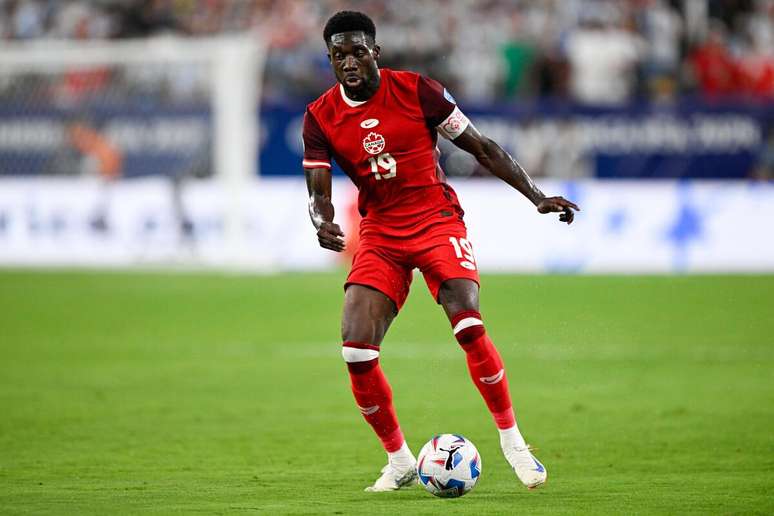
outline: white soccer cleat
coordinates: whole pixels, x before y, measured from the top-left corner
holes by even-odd
[[[532,454],[528,446],[508,446],[502,448],[506,459],[513,469],[519,479],[527,488],[532,489],[537,487],[545,483],[547,478],[547,473],[546,469]]]
[[[404,467],[402,466],[396,466],[389,463],[381,470],[381,475],[372,486],[365,487],[365,491],[370,492],[384,492],[397,490],[405,486],[415,483],[417,478],[416,461]]]

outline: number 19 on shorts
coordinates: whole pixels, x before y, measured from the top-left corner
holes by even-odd
[[[449,240],[454,249],[457,258],[461,259],[460,264],[461,266],[470,270],[476,270],[475,259],[471,243],[466,238],[460,238],[450,237]]]

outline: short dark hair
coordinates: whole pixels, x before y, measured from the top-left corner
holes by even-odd
[[[358,31],[362,31],[373,40],[375,40],[376,29],[374,24],[370,17],[361,12],[344,10],[336,13],[326,22],[323,35],[327,46],[332,35],[345,32]]]

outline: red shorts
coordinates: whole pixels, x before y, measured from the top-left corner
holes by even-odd
[[[470,279],[480,284],[477,266],[471,245],[467,239],[466,227],[460,220],[432,227],[423,236],[410,239],[381,238],[369,237],[361,240],[345,285],[345,290],[349,285],[356,284],[371,287],[383,293],[393,301],[398,309],[402,307],[408,295],[414,269],[419,268],[433,297],[437,302],[440,287],[443,282],[450,279]]]

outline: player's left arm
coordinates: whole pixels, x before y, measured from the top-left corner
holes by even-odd
[[[536,206],[539,213],[562,212],[558,220],[571,224],[574,219],[574,210],[581,210],[576,204],[560,196],[547,197],[536,185],[526,172],[499,144],[480,133],[472,124],[468,123],[464,131],[452,140],[455,145],[473,155],[479,163],[494,175],[507,183],[520,192]]]
[[[417,85],[419,102],[428,125],[435,128],[441,136],[451,141],[458,147],[473,155],[482,166],[526,196],[537,208],[540,213],[561,212],[560,221],[570,224],[574,218],[573,210],[579,210],[578,206],[560,196],[548,197],[539,189],[520,165],[494,141],[481,134],[458,107],[455,100],[441,84],[429,78],[420,76]]]

